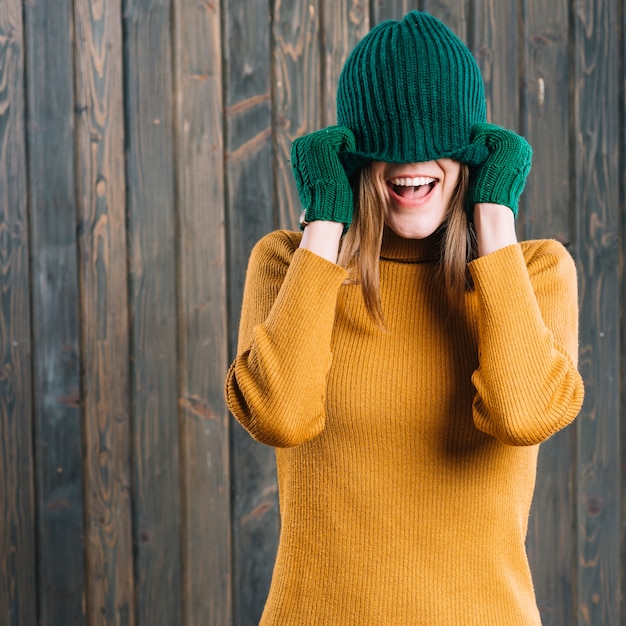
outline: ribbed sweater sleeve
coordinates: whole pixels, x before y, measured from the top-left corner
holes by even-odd
[[[257,441],[277,447],[294,446],[313,438],[324,428],[326,381],[332,358],[330,346],[338,292],[347,275],[345,270],[305,249],[296,249],[299,242],[297,235],[282,230],[262,238],[251,253],[245,282],[237,355],[227,374],[225,394],[228,406],[238,420]]]
[[[578,305],[576,271],[572,258],[562,245],[552,239],[504,248],[473,261],[470,268],[478,298],[478,320],[479,366],[471,379],[477,391],[473,405],[474,422],[479,429],[510,445],[534,445],[546,439],[572,421],[579,412],[583,399],[583,384],[577,368],[578,324]]]

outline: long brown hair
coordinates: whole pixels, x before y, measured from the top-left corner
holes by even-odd
[[[353,185],[355,202],[353,222],[342,241],[338,264],[350,270],[350,281],[360,283],[366,307],[373,321],[384,329],[384,317],[381,304],[379,286],[379,259],[384,227],[384,199],[381,180],[374,173],[370,166],[365,166],[356,175]],[[452,196],[445,220],[439,228],[441,235],[441,248],[439,264],[448,293],[451,309],[459,311],[463,308],[464,293],[472,287],[467,264],[477,256],[476,241],[473,226],[468,220],[465,208],[465,200],[469,179],[469,168],[462,163],[458,182]]]

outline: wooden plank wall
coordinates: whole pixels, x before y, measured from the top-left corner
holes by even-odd
[[[356,42],[375,24],[417,8],[439,16],[469,44],[484,75],[490,120],[522,132],[534,147],[535,159],[517,224],[521,238],[555,237],[569,247],[579,266],[581,304],[580,357],[588,395],[578,422],[543,445],[527,545],[544,626],[626,624],[626,523],[626,429],[621,429],[626,355],[624,262],[626,175],[626,13],[622,0],[344,0],[195,2],[190,0],[2,0],[0,7],[0,620],[1,626],[65,626],[70,624],[135,626],[256,625],[267,593],[280,528],[273,451],[253,442],[227,414],[222,394],[223,377],[236,348],[239,311],[248,253],[260,236],[277,227],[294,228],[299,210],[288,159],[292,138],[335,122],[334,91],[341,65]]]

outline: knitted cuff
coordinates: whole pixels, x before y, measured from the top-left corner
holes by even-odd
[[[335,182],[323,181],[316,181],[308,191],[309,202],[306,207],[303,203],[304,221],[306,223],[319,220],[339,222],[348,227],[352,221],[353,203],[352,191],[349,186],[339,185]]]
[[[490,152],[489,156],[484,164],[472,172],[468,196],[470,208],[476,203],[491,203],[500,204],[508,207],[517,215],[519,198],[524,188],[526,179],[531,167],[532,157],[532,150],[526,140],[511,131],[487,124],[481,125],[475,135],[475,141],[484,142]]]
[[[354,149],[354,136],[351,131],[342,127],[332,126],[296,139],[292,145],[291,156],[292,168],[303,210],[300,226],[304,227],[306,223],[319,220],[342,222],[346,228],[352,222],[353,203],[352,190],[340,158],[340,154]]]

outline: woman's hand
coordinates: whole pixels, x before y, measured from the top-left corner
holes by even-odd
[[[487,147],[489,155],[482,165],[472,169],[468,194],[468,209],[472,211],[478,239],[479,256],[484,255],[516,242],[514,222],[518,209],[518,202],[531,166],[532,150],[524,138],[509,130],[490,124],[476,124],[472,129],[472,143],[480,143]]]
[[[333,263],[337,263],[339,246],[344,226],[341,222],[321,221],[314,221],[307,225],[304,231],[300,245],[301,248],[305,248],[326,259]]]
[[[355,139],[351,130],[340,126],[331,126],[296,139],[293,143],[291,153],[292,168],[302,206],[300,226],[305,230],[300,247],[306,248],[333,262],[337,261],[339,244],[342,233],[351,223],[353,211],[353,194],[345,171],[338,156],[342,151],[355,151]]]
[[[502,248],[517,243],[515,227],[515,217],[510,208],[504,205],[492,203],[479,203],[474,206],[474,221],[477,237],[478,253],[480,257]]]
[[[353,205],[353,194],[345,171],[339,157],[341,152],[355,150],[355,139],[351,130],[340,126],[331,126],[293,140],[291,152],[291,165],[302,207],[301,227],[318,220],[340,222],[347,228],[352,221]]]
[[[487,146],[489,155],[484,163],[471,171],[468,198],[470,209],[476,203],[490,203],[508,206],[516,217],[519,197],[523,190],[527,176],[531,168],[532,156],[532,149],[525,139],[512,131],[490,124],[481,124],[473,125],[471,133],[471,142]]]

